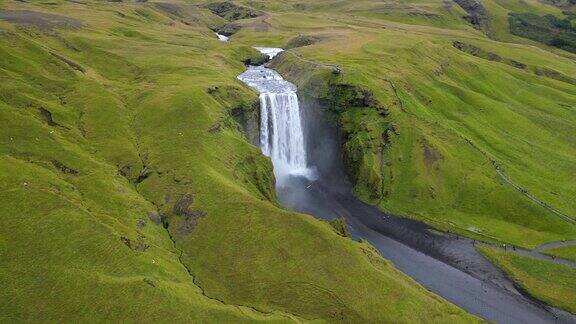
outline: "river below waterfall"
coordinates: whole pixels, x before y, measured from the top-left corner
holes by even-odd
[[[276,190],[280,201],[285,207],[326,220],[344,217],[349,225],[353,238],[367,240],[400,270],[430,290],[469,312],[487,320],[503,323],[576,323],[574,316],[530,299],[518,291],[513,283],[497,268],[476,251],[472,240],[451,234],[440,234],[422,223],[390,215],[360,201],[352,195],[352,184],[347,180],[342,163],[338,129],[324,117],[321,105],[311,100],[298,99],[296,86],[284,79],[276,72],[263,66],[251,66],[237,78],[259,92],[261,106],[260,145],[263,153],[271,158],[277,182]],[[256,48],[271,58],[283,50],[274,48]]]

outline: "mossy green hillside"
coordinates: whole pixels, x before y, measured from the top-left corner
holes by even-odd
[[[274,198],[271,162],[248,142],[232,111],[249,110],[257,95],[235,79],[245,68],[242,62],[254,55],[253,42],[220,43],[209,28],[218,20],[202,6],[173,2],[176,11],[151,3],[71,2],[29,3],[2,1],[0,10],[27,10],[35,13],[26,24],[0,20],[0,133],[1,233],[2,261],[0,315],[3,321],[42,320],[64,322],[79,321],[238,322],[271,321],[278,322],[303,320],[373,322],[434,320],[438,322],[471,321],[478,320],[417,285],[377,254],[370,246],[341,236],[329,224],[279,208]],[[43,12],[75,18],[83,24],[81,28],[63,29],[37,23]],[[278,41],[285,39],[271,30],[270,35]]]

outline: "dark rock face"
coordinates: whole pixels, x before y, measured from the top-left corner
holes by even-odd
[[[66,166],[62,162],[55,160],[53,160],[52,163],[58,170],[65,174],[73,175],[77,175],[79,173],[78,171]]]
[[[454,0],[460,7],[468,13],[468,15],[464,17],[467,21],[471,23],[475,28],[484,30],[487,26],[487,22],[489,17],[488,12],[480,2],[476,0]]]
[[[173,208],[173,213],[179,216],[183,217],[183,221],[179,223],[176,228],[176,232],[181,235],[185,235],[191,233],[195,227],[199,218],[206,215],[205,211],[192,209],[190,206],[193,202],[193,197],[189,194],[185,194],[177,201]]]
[[[430,172],[436,162],[443,159],[443,155],[428,143],[424,141],[421,142],[421,143],[423,151],[424,162],[425,164],[426,170]]]
[[[234,178],[258,192],[262,198],[272,202],[276,201],[275,189],[275,179],[272,175],[273,171],[271,164],[264,159],[259,154],[255,154],[238,161],[234,167]]]
[[[120,240],[133,251],[142,252],[146,251],[149,247],[149,245],[144,241],[144,237],[142,236],[138,236],[136,240],[132,240],[124,236],[123,236],[119,238],[121,239]]]
[[[569,77],[555,70],[550,69],[545,67],[537,67],[535,70],[535,74],[537,75],[546,77],[554,79],[560,81],[576,85],[576,78],[572,77]]]
[[[291,39],[290,39],[284,47],[286,49],[308,46],[312,45],[321,41],[321,38],[317,36],[303,35],[299,35],[295,37]]]
[[[150,212],[148,213],[148,217],[154,224],[158,225],[162,224],[162,219],[161,215],[157,212]]]
[[[0,20],[4,20],[13,23],[21,25],[32,25],[43,31],[50,31],[54,29],[78,29],[84,26],[83,25],[82,21],[70,17],[33,11],[25,10],[0,10]]]
[[[525,64],[514,60],[510,60],[510,65],[516,68],[523,69],[524,69],[528,66]]]
[[[51,55],[63,62],[75,70],[76,70],[82,73],[85,73],[86,71],[81,65],[58,54],[56,53],[50,52]]]
[[[189,207],[193,202],[193,198],[190,194],[186,194],[181,197],[176,203],[173,208],[174,215],[175,214],[181,216],[186,216],[189,212]]]
[[[476,46],[458,41],[454,41],[452,44],[454,48],[471,55],[491,61],[503,63],[519,69],[526,69],[527,65],[523,63],[509,58],[503,57],[495,53],[489,52],[482,49]]]
[[[38,107],[38,110],[41,116],[46,123],[47,124],[50,126],[56,126],[66,128],[54,121],[52,114],[49,110],[43,107]]]
[[[574,6],[576,6],[576,0],[542,0],[542,2],[552,5],[553,5],[559,8],[566,9],[570,9]]]
[[[340,236],[347,237],[352,237],[347,223],[346,224],[346,219],[342,217],[330,221],[330,224]]]
[[[262,54],[260,55],[252,56],[242,61],[247,66],[251,66],[249,65],[256,66],[262,65],[270,61],[269,56],[267,55]]]
[[[261,12],[245,7],[237,5],[231,2],[215,2],[207,5],[207,8],[217,15],[225,19],[230,20],[237,20],[257,17],[261,15]]]
[[[388,113],[387,109],[379,102],[374,98],[371,90],[359,87],[351,84],[333,83],[330,87],[329,95],[327,99],[330,103],[330,107],[338,112],[345,110],[349,107],[364,107],[373,108],[379,111],[385,117]]]
[[[241,29],[241,26],[238,24],[234,23],[230,23],[217,30],[217,33],[229,37],[236,33],[237,32]]]
[[[244,131],[249,142],[254,145],[259,147],[260,143],[259,137],[260,133],[260,115],[259,102],[255,101],[252,106],[251,109],[247,110],[242,106],[238,106],[234,108],[230,111],[231,116],[237,120],[242,127]]]

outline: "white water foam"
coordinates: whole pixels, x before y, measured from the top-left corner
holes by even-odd
[[[218,40],[222,41],[223,42],[227,42],[229,41],[229,37],[218,33],[216,33],[216,34],[218,38]]]
[[[268,59],[273,59],[275,56],[284,51],[282,48],[277,48],[259,47],[254,47],[255,49],[259,51],[263,54],[267,55],[270,58]]]

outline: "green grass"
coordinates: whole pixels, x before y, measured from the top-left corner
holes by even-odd
[[[268,12],[262,17],[237,22],[244,27],[227,43],[218,42],[211,28],[225,23],[195,2],[185,3],[175,16],[150,3],[78,3],[63,1],[27,3],[2,0],[0,8],[42,11],[75,17],[86,24],[79,30],[40,30],[0,21],[0,148],[2,208],[0,244],[2,257],[0,308],[9,321],[43,318],[48,321],[112,320],[117,321],[200,321],[309,320],[370,322],[471,321],[475,319],[419,286],[377,255],[370,246],[342,237],[329,224],[279,208],[274,196],[271,162],[247,141],[229,110],[250,105],[257,95],[235,79],[244,69],[242,61],[256,56],[249,46],[282,46],[299,34],[318,36],[323,41],[288,52],[277,68],[313,95],[332,100],[328,91],[336,84],[369,91],[390,113],[385,116],[378,106],[341,108],[336,116],[349,139],[344,145],[348,166],[355,175],[355,193],[362,199],[394,213],[422,220],[438,228],[486,240],[532,247],[548,241],[576,238],[576,229],[499,178],[491,162],[495,161],[514,182],[569,216],[576,217],[574,175],[576,171],[576,86],[550,73],[535,74],[536,68],[553,70],[565,76],[575,76],[574,55],[508,34],[507,12],[527,11],[561,16],[559,9],[536,1],[492,0],[486,6],[495,18],[492,27],[509,44],[492,40],[466,23],[459,8],[427,0],[415,0],[396,5],[392,2],[326,0],[304,5],[299,1],[243,1],[244,5]],[[529,66],[525,70],[470,55],[451,46],[455,39]],[[176,215],[173,208],[183,196],[193,197],[188,213],[202,217]],[[344,74],[335,77],[329,67],[316,69],[316,63],[340,65]],[[131,250],[122,240],[148,244],[145,252]],[[50,51],[81,65],[86,73],[77,72]],[[147,219],[155,211],[163,216],[165,228]],[[224,91],[215,95],[208,92],[215,87]],[[50,110],[52,121],[41,113]],[[517,279],[530,283],[529,275]]]
[[[200,15],[173,18],[151,4],[90,2],[86,5],[71,2],[31,3],[3,1],[0,8],[41,11],[75,17],[86,24],[81,30],[40,30],[0,21],[3,34],[0,43],[0,201],[0,230],[1,264],[0,320],[8,322],[42,320],[58,322],[91,321],[228,322],[283,321],[416,322],[432,319],[436,322],[476,321],[478,319],[437,297],[394,268],[366,243],[358,243],[340,235],[330,224],[279,208],[274,198],[271,162],[249,143],[228,111],[256,100],[256,94],[235,79],[245,69],[241,61],[255,54],[248,47],[258,42],[220,43],[207,27],[217,19],[203,9],[182,11],[182,15]],[[177,215],[174,207],[183,196],[193,197],[187,212],[201,217]],[[50,51],[82,66],[86,73],[77,72]],[[161,214],[165,224],[155,224],[149,215]],[[269,37],[283,42],[284,34],[271,31]],[[141,242],[142,252],[124,241]],[[208,88],[224,89],[224,93],[211,95]],[[51,119],[41,113],[42,109],[51,112]]]
[[[478,249],[491,261],[500,267],[515,281],[524,289],[533,296],[550,304],[576,314],[576,270],[565,266],[559,265],[549,262],[516,255],[512,253],[493,249],[488,247],[479,247]]]
[[[572,246],[565,246],[567,247],[562,247],[546,250],[541,253],[545,254],[560,257],[569,260],[576,261],[576,247]]]

